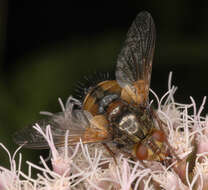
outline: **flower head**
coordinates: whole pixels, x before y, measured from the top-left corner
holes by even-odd
[[[199,189],[206,190],[208,187],[207,179],[208,181],[208,118],[201,115],[206,99],[205,97],[198,111],[194,99],[190,98],[191,104],[179,104],[174,99],[174,94],[177,88],[171,85],[171,74],[169,81],[169,89],[161,99],[151,90],[159,107],[156,111],[158,118],[155,118],[155,122],[156,126],[159,130],[163,130],[166,136],[167,156],[164,161],[160,162],[156,161],[142,161],[134,160],[128,155],[123,154],[111,143],[107,144],[114,153],[113,157],[102,143],[83,144],[81,140],[75,145],[69,147],[70,130],[65,130],[64,147],[56,146],[54,140],[53,132],[50,125],[46,126],[44,129],[36,124],[34,128],[46,141],[51,152],[50,160],[52,164],[52,168],[50,168],[44,159],[40,156],[42,167],[28,161],[28,174],[21,172],[21,153],[17,165],[15,159],[17,152],[21,147],[11,156],[8,150],[1,144],[0,145],[8,154],[10,163],[10,170],[0,166],[0,190],[47,190],[51,189],[62,190],[74,190],[78,189],[99,190],[123,190],[132,189],[150,190],[165,189],[178,190]],[[76,129],[84,130],[83,126],[87,124],[85,116],[89,118],[92,116],[80,112],[76,112],[75,120],[72,115],[73,105],[80,106],[80,102],[70,96],[65,107],[59,98],[62,109],[62,114],[54,114],[47,112],[43,113],[53,117],[57,123],[61,123],[64,129],[67,129],[68,123],[73,122]],[[38,170],[39,172],[36,179],[31,177],[32,170]],[[81,125],[77,122],[76,118],[82,119]],[[161,123],[156,121],[159,119]]]

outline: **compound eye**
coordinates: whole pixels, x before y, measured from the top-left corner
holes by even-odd
[[[166,138],[164,132],[160,130],[157,130],[153,132],[152,137],[156,140],[160,142],[164,142]]]
[[[136,157],[140,160],[147,160],[148,156],[148,151],[147,147],[142,144],[138,144],[136,147]]]

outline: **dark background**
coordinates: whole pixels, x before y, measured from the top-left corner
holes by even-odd
[[[149,11],[155,20],[157,31],[157,37],[151,87],[160,97],[166,92],[169,72],[173,70],[173,84],[179,87],[175,97],[177,102],[190,103],[189,97],[193,96],[199,108],[204,96],[208,94],[207,84],[208,64],[208,3],[201,1],[178,0],[172,1],[118,1],[114,2],[108,1],[87,2],[83,1],[72,2],[68,1],[45,1],[0,0],[0,7],[0,119],[0,140],[12,153],[17,147],[12,141],[12,133],[17,130],[41,118],[39,111],[47,110],[53,112],[61,111],[57,100],[60,96],[65,103],[68,96],[73,93],[74,86],[83,76],[88,75],[96,71],[113,71],[116,63],[116,58],[120,50],[129,26],[137,14],[143,10]],[[40,152],[32,150],[22,150],[24,160],[38,160]],[[1,149],[0,165],[8,165],[8,159]]]

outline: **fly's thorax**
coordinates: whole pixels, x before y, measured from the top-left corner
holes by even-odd
[[[113,125],[113,127],[119,129],[120,133],[124,133],[130,137],[135,143],[143,139],[151,132],[152,128],[154,128],[154,124],[150,114],[147,110],[146,108],[140,106],[132,105],[131,105],[124,101],[120,99],[116,99],[118,100],[114,101],[110,104],[109,105],[107,109],[107,117],[109,121],[109,123]]]
[[[139,128],[139,124],[135,115],[131,113],[127,113],[129,114],[124,115],[121,119],[119,123],[119,129],[122,131],[126,131],[129,135],[133,135],[138,132]]]

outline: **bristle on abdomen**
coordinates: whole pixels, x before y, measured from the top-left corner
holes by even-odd
[[[82,103],[88,93],[90,92],[90,90],[97,86],[100,82],[108,80],[115,80],[115,76],[112,73],[108,72],[97,72],[92,75],[86,76],[84,76],[82,81],[77,82],[76,86],[75,87],[74,93],[74,97],[78,99],[79,99]]]

